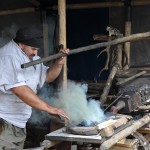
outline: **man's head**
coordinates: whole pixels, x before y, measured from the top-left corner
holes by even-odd
[[[14,40],[17,44],[18,43],[19,46],[30,59],[37,54],[37,50],[42,46],[43,42],[43,37],[41,32],[35,28],[31,27],[23,27],[25,28],[21,28],[17,31],[16,36]]]

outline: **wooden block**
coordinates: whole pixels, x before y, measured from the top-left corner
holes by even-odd
[[[139,150],[136,148],[129,148],[117,146],[114,146],[111,148],[107,150]]]
[[[121,118],[117,120],[115,124],[112,125],[114,126],[112,127],[117,128],[127,123],[128,121],[129,120],[125,117],[121,117]]]
[[[106,127],[100,131],[100,135],[103,137],[109,137],[113,135],[114,134],[114,130],[112,125],[111,125],[107,127]]]
[[[116,123],[116,120],[111,119],[107,121],[105,121],[97,125],[97,129],[100,130],[107,127]]]

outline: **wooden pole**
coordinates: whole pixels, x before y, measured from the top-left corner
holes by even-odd
[[[118,81],[116,85],[122,85],[129,81],[133,80],[134,79],[147,73],[146,71],[142,71],[142,72],[136,74],[130,77],[123,80],[119,82]]]
[[[64,48],[66,48],[66,0],[58,0],[58,7],[59,23],[59,45],[62,44],[64,45]],[[63,82],[63,86],[65,86],[66,88],[67,84],[67,59],[66,57],[66,61],[64,65],[63,66],[63,76],[62,78]]]
[[[127,36],[131,35],[131,25],[132,11],[131,1],[126,1],[124,2],[125,6],[126,12],[125,16],[126,14],[125,27],[125,36]],[[124,57],[124,58],[126,62],[125,66],[124,67],[125,71],[127,69],[129,69],[130,63],[130,42],[126,42],[124,46],[124,51],[126,55],[126,57]]]
[[[84,52],[90,50],[92,50],[98,48],[105,47],[122,43],[129,41],[135,41],[142,40],[146,38],[150,37],[150,32],[144,32],[146,33],[141,33],[135,34],[125,37],[124,37],[117,39],[107,42],[98,43],[96,44],[87,46],[74,49],[70,50],[70,53],[67,55],[75,54],[80,52]],[[27,67],[35,65],[46,61],[50,61],[61,57],[64,56],[65,56],[65,54],[59,53],[58,54],[52,55],[45,58],[40,59],[27,63],[21,65],[21,68],[27,68]]]
[[[111,71],[107,80],[106,85],[104,88],[103,92],[100,98],[100,101],[102,105],[104,104],[106,100],[109,93],[112,82],[117,72],[118,68],[118,66],[113,66],[112,70]]]
[[[7,15],[11,14],[12,15],[13,14],[22,13],[35,12],[35,8],[31,7],[27,7],[29,8],[22,8],[10,10],[6,10],[0,11],[0,15]]]
[[[48,57],[49,55],[49,48],[48,35],[48,26],[46,16],[46,12],[44,11],[42,11],[42,19],[43,23],[42,21],[43,25],[43,32],[44,46],[44,57]]]
[[[142,118],[137,121],[136,121],[130,126],[126,128],[118,133],[114,135],[110,138],[102,143],[99,149],[100,150],[107,150],[113,146],[115,144],[122,139],[128,136],[133,133],[138,129],[150,122],[150,113],[149,113]]]

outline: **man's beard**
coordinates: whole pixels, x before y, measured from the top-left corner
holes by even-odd
[[[34,54],[35,55],[30,55],[29,58],[32,62],[33,61],[33,57],[36,55]]]

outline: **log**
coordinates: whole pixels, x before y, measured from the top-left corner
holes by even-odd
[[[106,85],[104,88],[103,92],[100,98],[100,101],[102,105],[104,104],[106,100],[110,90],[112,83],[113,80],[117,72],[118,68],[117,66],[114,66],[111,71],[107,80]]]
[[[139,143],[138,139],[127,139],[125,138],[121,140],[116,143],[115,146],[125,147],[132,148],[138,148]]]
[[[98,43],[96,44],[87,46],[74,49],[70,50],[70,53],[68,55],[75,54],[80,52],[84,52],[90,50],[92,50],[98,48],[105,47],[122,43],[130,41],[135,41],[142,40],[142,39],[150,37],[150,32],[144,32],[146,33],[141,33],[135,34],[125,37],[124,37],[117,39],[107,42]],[[25,68],[41,63],[48,61],[49,61],[62,57],[67,55],[60,53],[57,53],[59,54],[51,55],[51,56],[40,59],[27,63],[21,65],[21,68]]]
[[[138,150],[138,148],[129,148],[117,146],[114,146],[108,150]]]
[[[109,39],[109,36],[107,35],[94,34],[93,36],[93,40],[106,41],[110,40]]]
[[[150,134],[150,128],[141,128],[137,130],[139,133],[146,134]]]
[[[150,113],[149,113],[142,118],[136,121],[130,126],[126,128],[118,133],[114,135],[110,138],[102,143],[99,149],[100,150],[108,150],[110,148],[120,140],[128,136],[133,133],[138,129],[145,125],[146,124],[150,122]]]
[[[127,82],[134,79],[147,73],[146,71],[142,71],[142,72],[136,74],[128,78],[124,79],[124,80],[117,83],[116,85],[122,85]]]
[[[150,110],[150,105],[142,105],[144,106],[140,106],[139,105],[138,110]]]
[[[144,150],[150,150],[149,147],[150,149],[150,145],[149,142],[143,135],[138,132],[134,132],[132,135],[133,137],[139,140],[140,144],[144,149]]]

